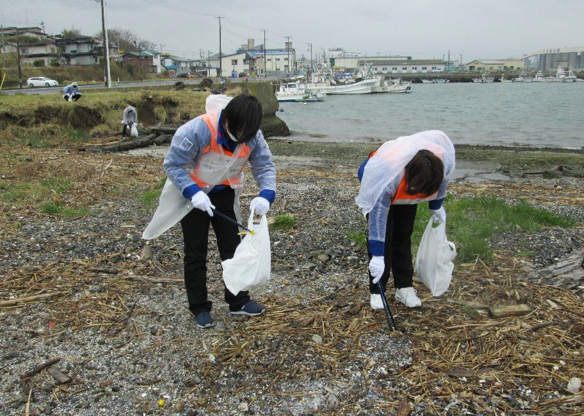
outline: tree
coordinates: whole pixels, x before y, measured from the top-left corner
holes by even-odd
[[[81,31],[77,29],[72,28],[70,29],[63,29],[61,33],[61,37],[65,39],[69,39],[76,38],[81,36]]]
[[[108,38],[110,43],[120,47],[118,48],[124,52],[137,52],[140,50],[155,48],[156,45],[152,42],[144,39],[140,39],[135,33],[127,29],[117,28],[108,29]],[[99,31],[94,37],[102,39],[102,31]]]

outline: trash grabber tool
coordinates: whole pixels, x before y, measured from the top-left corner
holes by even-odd
[[[398,330],[398,329],[389,306],[380,280],[377,282],[382,301],[385,310],[388,323],[388,324],[390,331]]]
[[[253,235],[255,234],[254,231],[253,231],[246,227],[240,224],[236,221],[222,213],[217,210],[212,208],[213,213],[218,216],[228,221]]]

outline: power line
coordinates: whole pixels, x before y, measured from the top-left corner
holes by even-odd
[[[200,15],[212,17],[216,17],[219,15],[210,13],[200,12],[181,6],[174,4],[164,0],[142,0],[148,3],[156,5],[167,8],[173,9],[173,10],[196,15]]]

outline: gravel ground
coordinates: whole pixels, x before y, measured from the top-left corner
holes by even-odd
[[[22,223],[17,237],[0,241],[0,270],[6,275],[0,298],[8,300],[15,287],[19,297],[42,291],[62,291],[65,296],[1,309],[0,318],[3,334],[0,343],[0,414],[24,414],[28,403],[31,415],[305,415],[320,414],[387,415],[388,391],[408,391],[408,381],[398,376],[416,360],[416,350],[407,334],[389,334],[383,314],[369,311],[366,278],[366,251],[346,236],[364,229],[365,224],[353,202],[358,189],[354,164],[333,165],[320,159],[279,158],[278,198],[270,214],[294,215],[298,223],[292,230],[272,232],[272,282],[251,295],[269,308],[265,316],[251,319],[230,317],[222,296],[220,266],[214,239],[209,250],[209,284],[216,326],[210,330],[199,330],[187,309],[186,295],[182,286],[182,237],[177,226],[146,247],[139,236],[153,214],[137,201],[125,198],[104,200],[94,207],[99,214],[72,221],[49,216],[26,218],[9,207],[3,211],[11,220]],[[497,237],[491,244],[506,255],[515,256],[518,249],[533,253],[533,268],[545,266],[582,245],[583,230],[555,229],[533,234],[515,233]],[[567,198],[581,189],[581,181],[531,179],[515,180],[504,192],[507,199],[518,198],[522,188],[554,187]],[[433,414],[438,407],[451,414],[486,414],[464,408],[456,397],[423,398],[412,410],[415,415]],[[73,381],[61,385],[46,371],[23,381],[22,375],[56,356],[62,360],[53,366]],[[583,204],[553,201],[536,202],[550,209],[584,220]],[[411,311],[395,305],[396,317],[407,326],[432,310]],[[457,196],[475,192],[466,181],[452,186]],[[251,185],[242,198],[243,216],[256,190]],[[482,189],[498,189],[500,182],[481,182]]]

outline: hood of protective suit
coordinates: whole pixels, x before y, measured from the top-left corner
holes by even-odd
[[[206,99],[206,113],[214,117],[218,117],[221,112],[233,98],[225,95],[220,95],[210,94]]]
[[[421,132],[410,136],[403,136],[385,143],[379,148],[376,154],[372,156],[365,167],[358,196],[355,201],[365,215],[371,212],[377,201],[387,186],[399,175],[419,150],[428,150],[441,157],[444,165],[444,180],[448,181],[453,176],[455,165],[455,151],[452,142],[444,132],[435,130]]]

